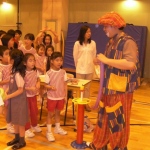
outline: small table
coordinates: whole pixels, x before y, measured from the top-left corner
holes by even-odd
[[[79,98],[80,96],[80,87],[83,86],[84,86],[84,90],[85,89],[87,85],[91,82],[91,80],[77,79],[78,80],[77,84],[72,84],[72,82],[68,82],[67,84],[68,90],[71,90],[76,91],[76,98]],[[67,110],[68,108],[68,101],[70,97],[69,96],[66,104],[65,114],[64,119],[64,125],[66,125]],[[74,116],[74,103],[72,103],[73,108],[72,106],[73,110],[73,118]]]
[[[83,86],[84,86],[84,88],[92,81],[90,80],[78,79],[78,83],[77,84],[73,84],[70,82],[68,82],[67,87],[68,85],[68,90],[75,90],[76,92],[76,97],[79,98],[80,96],[80,87]]]

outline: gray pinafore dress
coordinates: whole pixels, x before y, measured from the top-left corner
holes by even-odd
[[[7,118],[6,118],[8,123],[10,123],[10,122],[15,125],[25,126],[25,125],[28,121],[29,117],[28,119],[28,103],[26,98],[26,94],[25,87],[23,87],[23,93],[22,93],[19,95],[10,99],[9,100],[8,105],[8,109]],[[16,91],[17,91],[18,88],[16,82],[15,77],[16,73],[12,75],[11,74],[9,86],[9,90],[8,94],[10,94]]]

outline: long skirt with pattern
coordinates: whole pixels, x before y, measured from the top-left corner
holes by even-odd
[[[95,148],[97,150],[103,147],[109,143],[110,143],[111,148],[114,150],[126,150],[129,137],[130,127],[130,116],[132,103],[133,97],[133,93],[127,94],[120,94],[108,95],[104,95],[100,103],[100,108],[98,114],[98,119],[96,127],[94,131],[94,135],[92,144]]]

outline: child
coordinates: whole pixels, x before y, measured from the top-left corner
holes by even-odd
[[[14,49],[10,54],[10,60],[12,64],[12,72],[10,78],[9,88],[8,95],[6,95],[6,99],[10,100],[9,101],[8,106],[7,121],[12,123],[14,124],[15,132],[15,138],[11,141],[7,143],[7,146],[9,146],[13,145],[12,149],[19,149],[26,146],[25,138],[25,126],[29,119],[28,116],[28,105],[26,97],[26,93],[25,88],[24,79],[23,79],[25,75],[25,66],[23,65],[23,61],[22,61],[24,56],[22,51],[18,50],[19,49]]]
[[[11,70],[11,66],[12,67],[10,63],[9,65],[9,59],[10,55],[9,57],[10,49],[9,51],[8,47],[4,46],[0,46],[0,61],[1,59],[0,68],[0,87],[4,89],[7,93],[8,90],[10,77]],[[7,131],[10,133],[14,133],[14,129],[13,125],[9,122],[7,124]],[[5,106],[3,110],[5,116],[6,118],[7,113],[7,109],[8,101],[5,101],[5,105],[3,106]]]
[[[36,132],[40,132],[42,131],[40,127],[39,127],[37,123],[38,123],[37,117],[38,113],[37,102],[36,95],[40,87],[40,81],[38,77],[37,71],[35,67],[35,59],[34,55],[30,53],[26,53],[24,57],[24,64],[26,67],[26,74],[24,79],[25,81],[25,86],[27,98],[28,102],[30,118],[31,122],[31,125],[30,122],[27,123],[25,129],[26,127],[26,129],[25,133],[26,137],[32,137],[36,135],[30,130],[32,124],[32,129]]]
[[[21,30],[15,30],[15,34],[14,41],[18,44],[18,48],[19,46],[20,48],[23,43],[21,39],[20,41],[20,39],[22,35],[22,34]]]
[[[46,70],[45,68],[46,64],[45,48],[46,47],[42,44],[41,44],[37,46],[37,53],[35,54],[36,66],[37,69],[39,74],[41,75],[45,74]]]
[[[49,46],[47,46],[46,49],[45,54],[47,57],[46,70],[47,72],[50,68],[50,60],[51,56],[54,51],[54,47],[51,45]]]
[[[46,28],[45,28],[41,30],[40,31],[38,34],[35,38],[34,45],[37,46],[41,44],[43,44],[43,39],[46,34]]]
[[[41,44],[37,46],[37,53],[33,56],[35,56],[36,64],[37,65],[35,65],[39,75],[44,75],[46,72],[46,61],[45,50],[45,46],[42,44]],[[36,93],[40,95],[37,96],[37,100],[41,102],[42,102],[42,98],[41,98],[44,93],[44,86],[41,86],[39,92],[40,93]]]
[[[52,119],[54,112],[55,114],[55,126],[54,133],[57,133],[62,135],[66,135],[67,133],[67,131],[63,130],[60,126],[60,111],[63,110],[64,106],[64,104],[67,100],[67,76],[65,70],[64,70],[60,68],[63,62],[63,60],[62,56],[60,52],[54,52],[51,56],[51,66],[50,70],[46,72],[45,81],[47,83],[45,86],[47,89],[47,107],[48,111],[47,122],[47,131],[46,136],[49,142],[50,141],[55,141],[55,139],[51,130],[52,124]]]
[[[13,36],[7,33],[7,34],[4,35],[1,39],[2,44],[3,46],[7,46],[9,50],[10,48],[10,50],[14,49],[14,41]]]
[[[9,59],[10,55],[9,57],[10,49],[9,51],[8,47],[4,46],[0,46],[0,61],[1,59],[0,68],[0,86],[2,86],[6,91],[8,88],[9,82],[11,69],[11,65],[9,63]]]
[[[34,43],[33,45],[35,37],[34,36],[32,33],[29,33],[25,35],[24,38],[24,45],[25,43],[24,47],[23,45],[20,47],[18,48],[25,54],[26,53],[30,53],[35,54],[36,53],[36,49],[34,47]]]
[[[53,36],[53,40],[55,44],[59,43],[58,34],[54,31],[52,29],[48,29],[46,30],[51,32]],[[52,44],[53,44],[53,43],[52,42]]]
[[[50,29],[45,28],[44,31],[50,31],[53,35],[53,39],[52,41],[52,36],[50,34],[46,34],[43,39],[43,42],[45,46],[54,45],[55,42],[55,44],[59,43],[58,34],[54,31]]]
[[[11,35],[13,38],[14,43],[14,47],[12,48],[18,48],[18,43],[16,43],[15,38],[15,30],[11,29],[10,28],[7,32],[7,34]]]
[[[53,45],[52,44],[52,38],[50,34],[46,34],[43,39],[43,42],[45,46]]]
[[[6,33],[5,31],[1,30],[0,31],[0,45],[3,45],[1,39]]]

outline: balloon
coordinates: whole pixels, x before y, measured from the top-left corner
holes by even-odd
[[[45,75],[39,75],[40,81],[41,82],[45,82]]]
[[[97,24],[96,23],[95,28],[98,28],[99,26],[99,24]]]
[[[6,97],[6,96],[5,92],[3,88],[0,88],[0,96],[1,96],[4,101]]]

